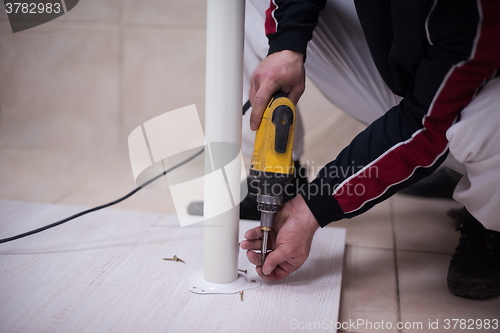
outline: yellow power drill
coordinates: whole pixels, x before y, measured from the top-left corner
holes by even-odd
[[[285,185],[292,179],[294,172],[294,166],[292,154],[296,117],[295,106],[285,93],[278,91],[273,96],[264,112],[261,122],[256,134],[253,153],[251,162],[250,175],[258,186],[257,203],[257,208],[261,213],[260,227],[263,232],[263,240],[261,252],[262,262],[266,260],[268,236],[273,224],[274,217],[282,204]]]

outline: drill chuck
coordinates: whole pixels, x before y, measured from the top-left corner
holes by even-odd
[[[281,205],[282,203],[282,196],[276,196],[270,195],[258,194],[257,197],[257,202],[258,204],[257,209],[262,212],[276,213]]]

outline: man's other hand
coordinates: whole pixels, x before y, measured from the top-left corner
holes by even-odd
[[[247,256],[250,262],[256,265],[256,270],[259,276],[265,279],[275,281],[281,280],[302,266],[309,255],[313,236],[319,225],[309,209],[301,195],[298,196],[284,204],[282,208],[276,215],[274,220],[273,227],[269,234],[270,247],[273,251],[268,254],[263,266],[261,262],[261,254],[254,251],[261,249],[262,241],[262,230],[258,227],[248,230],[245,234],[246,240],[241,242],[241,248],[247,250]]]

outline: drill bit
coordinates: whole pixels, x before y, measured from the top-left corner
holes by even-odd
[[[264,230],[263,228],[263,241],[261,251],[261,262],[264,263],[266,258],[267,250],[268,236],[269,230]]]
[[[263,233],[263,241],[261,249],[261,262],[264,263],[267,253],[268,237],[273,225],[275,214],[277,213],[280,206],[282,202],[282,196],[277,196],[257,194],[257,201],[258,205],[257,209],[261,212],[260,226]]]

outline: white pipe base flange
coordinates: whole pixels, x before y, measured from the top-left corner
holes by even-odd
[[[234,281],[229,283],[220,284],[216,283],[212,283],[205,280],[203,276],[203,268],[201,270],[189,277],[189,290],[194,293],[201,294],[233,294],[243,290],[247,290],[256,288],[260,286],[261,282],[254,280],[248,280],[243,274],[238,274],[238,278]]]

